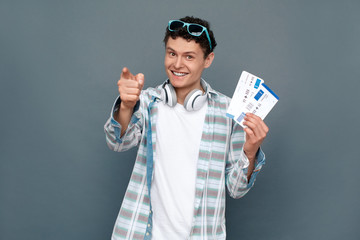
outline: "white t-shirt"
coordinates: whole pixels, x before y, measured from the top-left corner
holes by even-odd
[[[153,230],[152,232],[154,240],[184,240],[189,236],[193,218],[197,164],[200,144],[207,107],[206,103],[199,111],[187,111],[182,105],[178,104],[173,108],[165,104],[160,102],[158,106],[157,122],[156,127],[156,152],[154,160],[154,176],[151,188],[151,202],[153,210]]]

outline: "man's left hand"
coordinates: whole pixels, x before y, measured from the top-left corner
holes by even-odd
[[[262,119],[254,114],[250,113],[247,113],[244,119],[245,121],[242,123],[247,127],[243,128],[246,133],[246,140],[243,149],[246,155],[250,161],[251,161],[255,160],[256,154],[267,134],[269,130],[269,129]]]

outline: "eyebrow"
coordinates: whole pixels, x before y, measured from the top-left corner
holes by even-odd
[[[171,51],[175,52],[177,51],[171,48],[172,47],[167,47],[166,49],[167,51]],[[190,52],[185,52],[182,54],[196,54],[196,52],[192,51],[188,51]]]

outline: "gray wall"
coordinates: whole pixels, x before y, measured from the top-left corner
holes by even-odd
[[[212,67],[205,72],[204,76],[214,88],[231,96],[243,69],[260,76],[280,97],[280,101],[266,119],[270,132],[263,146],[268,160],[250,193],[240,200],[227,199],[227,216],[228,239],[268,239],[272,240],[313,239],[360,239],[360,200],[359,175],[360,159],[358,152],[359,134],[360,44],[360,1],[265,1],[226,0],[178,1],[113,1],[67,1],[23,1],[1,0],[0,5],[0,104],[1,108],[0,131],[0,239],[8,240],[19,239],[68,239],[109,239],[132,170],[136,149],[123,153],[116,153],[109,150],[105,144],[103,126],[117,92],[116,86],[122,67],[127,66],[135,73],[144,72],[146,79],[145,87],[157,85],[166,79],[163,64],[164,50],[162,40],[167,21],[187,15],[195,15],[211,21],[218,43]]]

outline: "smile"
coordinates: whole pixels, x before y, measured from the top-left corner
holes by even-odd
[[[172,71],[172,73],[176,76],[182,77],[183,76],[187,75],[187,73],[184,73]]]

